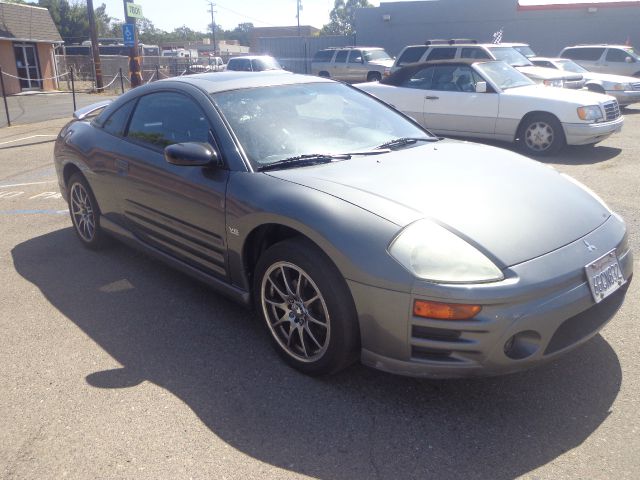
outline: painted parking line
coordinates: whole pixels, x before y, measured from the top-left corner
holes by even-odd
[[[44,184],[55,183],[58,181],[56,180],[52,180],[48,181],[33,182],[25,183],[20,183],[12,184],[0,185],[0,188],[9,188],[23,186],[27,186]]]
[[[37,209],[23,209],[21,210],[0,210],[0,215],[16,215],[35,214],[58,215],[64,215],[69,213],[68,209],[59,210]]]
[[[37,135],[33,135],[16,139],[11,140],[3,142],[0,142],[0,146],[3,145],[9,144],[31,139],[35,138],[46,137],[57,137],[57,135],[55,134],[35,134]]]

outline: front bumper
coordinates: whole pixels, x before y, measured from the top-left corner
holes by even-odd
[[[612,216],[600,227],[586,236],[558,250],[507,269],[505,280],[495,284],[447,286],[417,282],[411,293],[395,292],[349,282],[359,314],[362,343],[361,362],[384,371],[403,375],[438,378],[496,375],[527,369],[553,359],[590,339],[610,320],[622,304],[632,276],[633,256],[627,245],[624,224]],[[626,284],[597,305],[593,300],[584,270],[585,266],[616,245],[616,251]],[[412,304],[415,299],[484,305],[482,312],[470,321],[448,321],[420,318],[412,315]],[[510,350],[505,346],[515,334],[518,343]],[[592,253],[585,246],[585,240],[599,249]]]
[[[565,134],[567,145],[585,145],[597,143],[605,139],[614,133],[620,132],[624,123],[624,117],[621,116],[614,120],[608,122],[589,124],[562,123]]]
[[[618,102],[620,106],[626,106],[631,104],[640,102],[640,91],[606,91],[606,94],[615,97]]]

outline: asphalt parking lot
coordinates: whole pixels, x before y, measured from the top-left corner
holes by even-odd
[[[0,333],[0,479],[78,478],[353,479],[506,479],[518,477],[537,479],[636,479],[640,477],[640,352],[640,281],[632,283],[625,305],[600,335],[568,356],[535,370],[499,378],[447,381],[430,381],[392,376],[357,365],[331,378],[312,379],[297,373],[280,361],[253,315],[196,282],[120,244],[100,253],[84,250],[74,236],[65,205],[58,192],[52,161],[53,141],[64,120],[0,129]],[[587,184],[626,219],[636,256],[635,269],[640,272],[640,106],[627,110],[624,131],[594,148],[571,148],[545,162]]]

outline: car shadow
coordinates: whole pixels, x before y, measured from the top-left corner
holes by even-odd
[[[635,115],[640,114],[640,108],[637,103],[632,106],[628,106],[623,108],[622,110],[622,114],[625,115]]]
[[[487,140],[473,140],[473,142],[495,147],[506,149],[540,162],[552,164],[575,165],[587,165],[599,163],[610,160],[620,155],[623,149],[598,144],[594,146],[566,146],[555,155],[547,156],[542,156],[528,155],[524,153],[515,145],[502,142]]]
[[[615,353],[601,335],[558,361],[528,372],[496,378],[430,381],[389,375],[357,365],[331,377],[317,379],[306,377],[284,365],[271,347],[265,332],[251,313],[216,294],[208,288],[118,243],[103,253],[82,249],[70,228],[37,237],[15,246],[11,253],[16,271],[39,289],[54,306],[124,367],[96,372],[77,380],[101,389],[132,388],[144,381],[153,382],[181,399],[216,436],[243,453],[278,467],[323,479],[418,478],[477,478],[510,479],[536,469],[584,442],[607,417],[621,386],[621,367]]]

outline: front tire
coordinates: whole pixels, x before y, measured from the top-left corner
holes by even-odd
[[[555,154],[566,145],[566,141],[563,129],[559,121],[553,115],[541,113],[532,115],[526,118],[522,123],[519,129],[518,142],[520,146],[525,153],[537,156],[547,156]]]
[[[378,81],[379,83],[382,79],[382,77],[381,73],[377,72],[369,72],[367,76],[367,82],[373,82]]]
[[[75,173],[70,178],[67,186],[69,210],[75,233],[85,247],[94,250],[104,247],[108,240],[100,225],[100,211],[94,195],[87,181],[83,175],[79,173]]]
[[[255,305],[270,335],[273,344],[279,354],[289,365],[306,374],[314,376],[334,373],[346,367],[358,358],[359,332],[354,304],[345,281],[328,257],[311,242],[303,239],[290,239],[275,244],[263,253],[257,264],[253,289]]]

